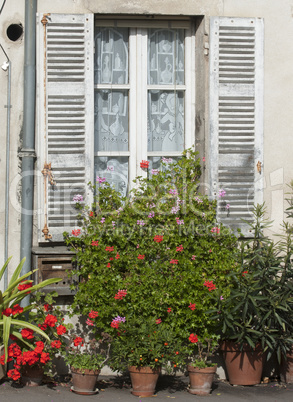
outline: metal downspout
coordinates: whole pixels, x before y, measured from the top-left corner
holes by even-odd
[[[5,263],[8,258],[8,246],[9,224],[9,194],[10,162],[10,120],[11,98],[11,62],[8,58],[8,77],[7,100],[7,123],[6,146],[6,174],[5,197],[5,241],[4,258]],[[4,274],[4,289],[7,289],[8,285],[8,274],[7,269]]]
[[[31,269],[31,255],[33,224],[33,207],[34,173],[35,147],[35,101],[36,97],[35,93],[36,85],[36,24],[37,0],[25,0],[25,37],[24,60],[24,91],[23,114],[23,141],[21,153],[22,161],[22,189],[21,204],[22,208],[21,213],[21,242],[20,253],[21,259],[26,257],[25,263],[22,269],[22,274],[28,273]],[[22,306],[29,305],[29,297],[26,297]]]

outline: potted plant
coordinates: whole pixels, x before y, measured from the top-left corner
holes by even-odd
[[[0,336],[3,340],[4,349],[3,362],[5,368],[8,358],[8,351],[9,339],[12,337],[21,341],[23,341],[22,335],[18,330],[26,328],[30,331],[37,332],[40,336],[49,341],[49,336],[38,327],[28,322],[25,316],[34,306],[31,304],[24,308],[20,306],[21,301],[28,295],[46,286],[60,281],[60,278],[52,278],[39,283],[33,286],[33,281],[28,278],[36,271],[31,271],[21,276],[20,276],[25,257],[17,267],[12,275],[9,283],[7,289],[2,292],[0,290]],[[5,272],[12,257],[10,257],[3,266],[0,272],[0,280],[1,280]],[[11,374],[15,379],[20,374],[14,371],[11,373],[7,372],[8,376]]]
[[[112,354],[110,362],[112,368],[119,371],[129,371],[132,384],[132,394],[143,397],[152,396],[155,392],[156,384],[162,368],[169,372],[178,367],[182,366],[183,362],[181,350],[181,346],[178,341],[174,332],[170,326],[162,322],[161,319],[130,316],[129,318],[121,317],[116,317],[115,328],[117,332],[112,341]]]
[[[97,334],[95,330],[95,336],[93,336],[94,319],[99,316],[97,311],[91,311],[89,314],[85,324],[81,330],[77,324],[76,328],[71,333],[66,347],[62,352],[65,362],[70,366],[72,377],[73,386],[71,388],[73,392],[83,395],[92,395],[98,392],[96,388],[96,383],[101,369],[105,364],[109,357],[110,345],[111,338],[108,334],[104,333],[101,334],[98,341],[96,340]],[[86,334],[86,338],[81,336],[81,334]]]
[[[31,300],[31,306],[32,310],[27,317],[27,325],[16,336],[12,334],[10,338],[12,342],[8,348],[8,357],[7,361],[13,363],[13,367],[8,373],[8,377],[15,381],[20,380],[23,385],[35,386],[41,384],[45,370],[49,373],[52,369],[52,361],[54,357],[60,353],[61,349],[65,347],[66,333],[72,324],[64,324],[64,315],[60,308],[52,306],[53,294],[47,294],[43,302],[41,299],[41,293],[36,293]],[[4,355],[0,360],[0,364],[5,364]],[[43,331],[41,335],[39,331]],[[36,328],[36,331],[31,328]]]
[[[221,345],[230,383],[244,385],[251,385],[260,383],[264,360],[270,358],[275,352],[280,362],[282,354],[286,353],[292,342],[290,333],[292,329],[292,314],[293,310],[292,297],[292,286],[288,277],[289,273],[283,263],[284,256],[280,254],[278,246],[263,233],[271,224],[264,218],[265,210],[264,205],[257,205],[254,209],[254,223],[250,223],[252,238],[246,241],[241,242],[239,260],[233,272],[229,274],[232,280],[230,284],[230,293],[224,298],[221,293],[221,289],[217,289],[218,307],[213,311],[217,314],[212,318],[218,321],[222,340]]]
[[[207,395],[211,392],[213,379],[217,369],[217,365],[210,360],[218,346],[218,341],[216,337],[212,338],[206,338],[201,341],[196,334],[190,334],[189,339],[190,345],[195,346],[196,351],[192,350],[192,356],[187,368],[189,375],[190,382],[190,386],[188,391],[192,394],[201,395]],[[194,350],[194,347],[190,348]]]

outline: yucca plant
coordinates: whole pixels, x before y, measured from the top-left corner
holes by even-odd
[[[25,320],[19,319],[28,311],[33,308],[33,304],[23,308],[19,307],[19,303],[30,293],[34,292],[44,287],[53,283],[59,282],[62,278],[51,278],[34,285],[32,284],[32,280],[28,279],[36,270],[27,273],[21,276],[20,275],[25,259],[25,257],[16,268],[12,276],[7,288],[3,293],[0,290],[0,339],[2,339],[5,351],[5,362],[7,362],[8,352],[8,344],[10,335],[12,335],[23,343],[27,344],[30,348],[30,343],[25,342],[20,333],[17,329],[20,327],[28,328],[38,333],[49,340],[48,335],[43,332],[39,327],[31,324]],[[10,257],[5,263],[0,272],[0,280],[1,280],[5,272],[12,257]],[[13,317],[17,315],[17,319]]]

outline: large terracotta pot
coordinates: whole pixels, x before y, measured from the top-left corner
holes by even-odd
[[[293,348],[290,353],[289,351],[286,355],[286,360],[284,359],[282,359],[280,369],[280,375],[281,381],[288,383],[293,383]]]
[[[81,395],[92,395],[97,393],[98,391],[96,388],[96,383],[101,370],[77,369],[71,366],[72,379],[73,385],[71,389],[74,392]]]
[[[132,389],[131,393],[136,396],[149,397],[154,395],[157,382],[159,375],[161,371],[161,368],[153,369],[149,367],[142,367],[130,366],[129,371],[132,384]]]
[[[257,345],[254,350],[248,345],[244,345],[242,351],[240,350],[240,346],[230,341],[226,341],[221,343],[220,347],[223,354],[224,359],[227,371],[229,383],[236,385],[254,385],[260,383],[265,359],[265,356],[260,345]]]
[[[44,370],[43,367],[33,367],[27,366],[23,368],[22,369],[22,375],[20,380],[23,385],[30,386],[39,386],[42,382],[44,374]]]
[[[214,377],[214,375],[217,369],[217,366],[208,367],[204,368],[199,368],[188,365],[187,369],[189,374],[190,384],[189,393],[199,395],[207,395],[211,392],[212,384]]]

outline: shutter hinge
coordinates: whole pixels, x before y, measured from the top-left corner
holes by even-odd
[[[56,182],[54,181],[54,177],[52,172],[51,163],[47,164],[48,163],[45,163],[43,168],[42,173],[45,177],[48,176],[49,183],[52,185],[56,185]]]
[[[52,239],[52,235],[49,233],[49,229],[47,225],[47,214],[46,210],[47,196],[47,182],[46,178],[48,177],[48,180],[49,182],[52,186],[56,184],[56,183],[54,180],[53,174],[52,172],[51,163],[44,163],[44,167],[42,171],[41,170],[42,173],[45,178],[44,183],[44,189],[45,195],[44,193],[45,201],[45,218],[44,227],[42,230],[43,234],[44,232],[45,240],[49,240]]]

